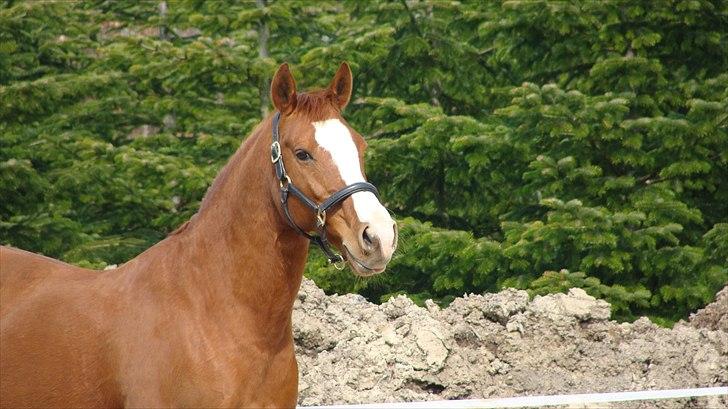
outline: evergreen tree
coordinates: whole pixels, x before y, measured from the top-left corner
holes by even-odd
[[[719,0],[466,2],[433,0],[212,2],[197,0],[134,2],[96,0],[88,2],[3,2],[0,15],[0,242],[94,268],[126,261],[173,230],[193,214],[213,177],[261,117],[269,112],[268,85],[276,64],[288,60],[301,84],[323,87],[340,60],[349,60],[355,73],[355,95],[344,116],[368,139],[367,173],[401,224],[400,249],[386,274],[364,281],[331,269],[314,250],[306,273],[329,291],[358,291],[375,301],[403,292],[418,300],[432,298],[444,302],[465,292],[493,291],[512,285],[538,294],[580,287],[611,302],[619,319],[648,314],[668,323],[707,303],[728,280],[728,33],[728,3]]]

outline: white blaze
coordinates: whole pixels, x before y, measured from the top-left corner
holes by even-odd
[[[358,152],[349,129],[338,119],[335,118],[313,123],[315,130],[315,139],[319,146],[330,154],[343,182],[347,185],[365,181],[360,165]],[[378,236],[381,242],[383,254],[390,257],[394,244],[394,238],[393,221],[388,212],[372,192],[356,192],[351,196],[356,214],[360,222],[369,224],[370,231]]]

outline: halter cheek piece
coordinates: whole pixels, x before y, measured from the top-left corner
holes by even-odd
[[[373,193],[378,199],[379,193],[375,186],[367,182],[357,182],[347,186],[334,193],[321,203],[317,204],[293,184],[284,167],[279,132],[280,112],[276,112],[272,124],[272,133],[271,158],[279,183],[281,196],[280,200],[284,214],[289,225],[300,234],[304,236],[320,247],[327,257],[328,262],[337,266],[344,261],[341,255],[335,253],[331,248],[327,238],[326,227],[326,212],[355,193],[366,191]],[[317,233],[313,234],[305,231],[295,223],[291,216],[288,204],[289,194],[292,194],[315,213]]]

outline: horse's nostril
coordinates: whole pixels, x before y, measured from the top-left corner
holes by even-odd
[[[361,231],[359,240],[362,251],[367,255],[370,255],[376,252],[381,251],[380,246],[380,240],[375,230],[369,229],[370,225],[365,225]]]
[[[362,238],[367,247],[371,248],[373,244],[373,241],[371,237],[369,236],[368,231],[369,228],[367,227],[363,230],[362,237]]]

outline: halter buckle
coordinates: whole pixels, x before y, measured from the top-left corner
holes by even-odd
[[[279,187],[282,189],[287,188],[287,186],[291,184],[291,180],[289,176],[286,174],[284,174],[282,178],[279,181]]]
[[[326,219],[326,213],[325,209],[324,211],[319,210],[320,211],[317,211],[316,219],[317,227],[322,229],[325,225]]]
[[[281,159],[282,156],[281,147],[278,141],[274,141],[271,145],[271,162],[275,164],[277,162]]]

